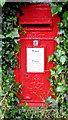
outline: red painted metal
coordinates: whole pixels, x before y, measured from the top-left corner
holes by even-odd
[[[46,79],[51,76],[50,69],[54,67],[54,64],[52,62],[48,62],[48,56],[53,54],[55,50],[55,46],[57,45],[56,41],[53,39],[58,36],[58,27],[57,23],[60,22],[60,19],[58,15],[55,15],[53,18],[51,12],[51,7],[50,9],[49,4],[31,4],[26,6],[21,6],[20,10],[17,13],[17,17],[20,19],[18,24],[23,26],[21,31],[19,31],[20,37],[19,36],[20,42],[19,40],[20,46],[20,53],[17,55],[19,60],[19,65],[20,63],[21,67],[17,69],[17,68],[14,70],[16,82],[19,82],[22,86],[21,90],[18,92],[17,97],[18,95],[21,99],[20,100],[20,105],[24,105],[25,102],[27,102],[29,107],[30,106],[36,107],[39,106],[48,106],[42,101],[46,100],[49,95],[52,95],[52,91],[51,93],[50,88],[53,86],[50,86],[50,81]],[[38,72],[28,72],[27,69],[27,58],[28,54],[27,52],[27,48],[44,48],[44,71]],[[37,40],[38,42],[38,44],[36,45],[34,44],[34,40]],[[24,15],[20,15],[20,11],[21,11],[25,12],[24,13]],[[22,34],[24,30],[25,31],[28,32],[24,35]],[[40,58],[41,60],[41,57]]]

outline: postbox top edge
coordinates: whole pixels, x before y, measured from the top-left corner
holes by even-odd
[[[42,9],[47,10],[51,10],[51,9],[50,5],[42,4],[30,4],[26,6],[21,5],[20,10],[17,12],[22,11],[26,9],[29,10],[33,9],[38,10],[36,9],[40,10],[44,10]]]
[[[37,20],[39,22],[39,19],[40,19],[40,23],[41,23],[41,20],[45,21],[46,20],[47,21],[47,20],[49,21],[48,19],[52,19],[52,15],[51,15],[51,8],[50,7],[49,4],[30,4],[26,6],[21,6],[19,11],[18,10],[16,15],[18,18],[20,18],[19,22],[24,22],[25,21],[27,22],[27,21],[31,21],[31,20],[36,21]],[[22,15],[20,14],[21,11],[23,11],[24,14]],[[33,15],[32,12],[33,12]],[[29,11],[27,12],[27,11]],[[49,18],[47,19],[47,18]],[[24,23],[23,23],[24,24]]]
[[[26,6],[37,7],[46,7],[44,6],[51,8],[49,6],[51,5],[49,4],[43,4],[45,3],[41,4],[37,3],[38,4],[29,4]],[[27,7],[25,6],[23,6],[23,5],[19,8],[23,7]]]

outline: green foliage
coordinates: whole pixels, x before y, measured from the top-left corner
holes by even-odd
[[[68,13],[67,8],[68,2],[56,3],[51,3],[52,10],[52,14],[53,16],[58,13],[61,18],[61,22],[57,24],[59,24],[59,32],[60,37],[57,38],[56,36],[55,40],[60,44],[56,46],[56,50],[53,55],[49,56],[49,60],[47,61],[53,61],[56,65],[53,69],[49,70],[51,71],[51,77],[46,79],[50,80],[51,86],[53,86],[53,89],[51,89],[53,93],[54,96],[56,96],[56,99],[53,99],[50,95],[48,98],[45,102],[48,103],[50,103],[50,105],[47,109],[47,107],[38,107],[34,108],[28,107],[28,105],[26,102],[25,107],[18,107],[16,101],[19,103],[19,99],[16,95],[17,92],[21,87],[22,86],[15,82],[14,76],[14,69],[16,64],[18,64],[18,61],[16,56],[14,56],[14,54],[18,54],[20,52],[19,47],[20,46],[18,42],[20,40],[16,38],[19,37],[18,30],[21,30],[22,28],[21,26],[17,25],[16,11],[17,11],[22,3],[12,3],[11,1],[11,5],[8,3],[5,4],[3,8],[2,17],[0,17],[0,22],[1,24],[3,20],[3,24],[2,26],[3,30],[0,30],[0,38],[2,38],[2,60],[2,76],[3,82],[0,78],[0,84],[2,84],[2,88],[0,87],[1,94],[0,95],[1,99],[0,104],[1,111],[0,109],[0,119],[3,120],[25,120],[39,120],[37,119],[42,120],[40,119],[45,118],[49,119],[52,118],[52,120],[56,118],[60,118],[66,119],[68,115],[68,71],[67,73],[68,67],[68,30],[67,32],[68,24]],[[23,31],[22,34],[25,35],[27,31]],[[0,3],[2,7],[3,5],[3,1]],[[20,67],[20,65],[17,66]]]
[[[54,66],[53,69],[50,69],[51,73],[51,77],[49,78],[48,79],[53,87],[52,92],[54,93],[52,94],[56,96],[56,98],[55,103],[57,100],[58,105],[57,103],[58,108],[57,106],[58,113],[57,114],[59,119],[59,115],[61,117],[65,116],[67,119],[68,113],[68,34],[67,30],[68,26],[68,11],[66,9],[67,4],[68,6],[68,2],[64,2],[66,3],[51,3],[52,11],[52,13],[53,17],[56,13],[60,13],[59,14],[61,18],[61,22],[59,24],[58,22],[59,28],[59,32],[57,33],[61,36],[59,37],[57,37],[53,40],[56,40],[59,45],[56,46],[56,50],[53,55],[49,56],[49,60],[47,61],[51,62],[49,61],[54,61],[52,62],[56,64],[55,68]],[[52,101],[51,108],[53,109],[54,102]],[[50,101],[50,99],[52,100],[52,98],[49,99],[48,97],[49,101]]]
[[[4,3],[5,5],[6,0],[1,0],[0,3],[0,4],[3,8]]]
[[[63,11],[62,10],[62,6],[64,5],[61,4],[51,3],[52,10],[52,14],[53,16],[59,12]]]
[[[19,47],[20,46],[18,42],[20,40],[16,38],[19,37],[18,28],[19,26],[17,24],[17,18],[15,17],[16,15],[16,11],[20,5],[20,4],[19,2],[16,6],[12,3],[10,4],[12,4],[10,7],[9,3],[6,3],[4,6],[2,11],[3,11],[2,17],[0,17],[0,24],[3,20],[2,28],[4,29],[1,31],[0,32],[0,38],[2,38],[2,78],[0,83],[2,84],[1,92],[0,97],[1,97],[0,106],[1,110],[0,111],[1,115],[0,113],[0,118],[1,120],[4,119],[5,115],[6,116],[8,117],[6,111],[15,106],[16,106],[16,102],[14,101],[19,101],[18,99],[20,98],[16,97],[16,94],[19,89],[20,88],[18,83],[15,82],[14,75],[14,71],[13,71],[15,67],[16,64],[18,64],[18,61],[16,56],[13,55],[16,54],[20,52]],[[15,110],[14,113],[15,115]],[[3,82],[2,80],[3,78]],[[12,12],[13,11],[15,12]]]
[[[12,39],[16,37],[20,37],[18,33],[18,29],[16,28],[14,28],[13,31],[12,31],[6,35],[6,38],[11,37],[9,38],[13,38]]]

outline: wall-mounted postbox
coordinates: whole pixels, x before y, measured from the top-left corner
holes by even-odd
[[[23,106],[26,101],[28,104],[28,106],[46,106],[43,101],[46,100],[49,95],[52,95],[52,93],[50,89],[51,88],[50,83],[50,81],[46,79],[51,76],[50,71],[50,69],[54,66],[52,62],[48,62],[48,56],[52,55],[53,54],[55,50],[55,46],[57,45],[56,41],[53,39],[58,36],[58,27],[57,23],[60,22],[58,15],[55,15],[53,18],[51,12],[51,7],[50,9],[49,4],[31,4],[26,6],[21,6],[20,11],[17,12],[17,17],[19,17],[19,25],[22,25],[22,29],[23,30],[19,31],[20,37],[19,36],[20,42],[19,40],[20,46],[20,52],[18,55],[19,65],[20,63],[21,67],[14,70],[16,77],[15,76],[16,82],[19,82],[22,86],[21,90],[19,91],[17,95],[21,98],[20,101],[21,106],[22,104]],[[20,13],[22,10],[24,13],[22,16]],[[23,31],[26,31],[26,34],[24,35],[23,36]]]

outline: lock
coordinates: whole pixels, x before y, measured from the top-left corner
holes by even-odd
[[[34,46],[38,46],[38,40],[34,40],[33,43]]]

